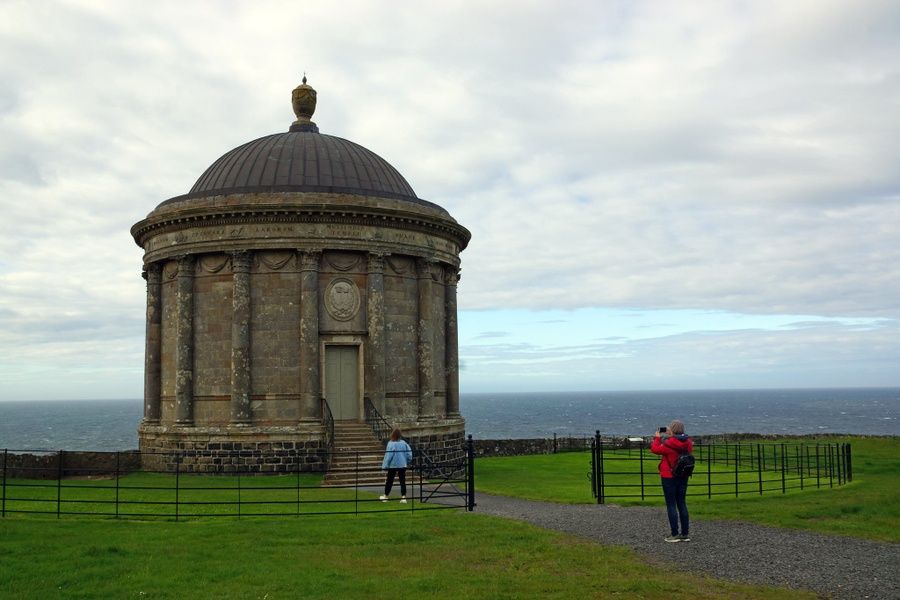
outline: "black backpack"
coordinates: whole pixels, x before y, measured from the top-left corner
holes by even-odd
[[[692,453],[679,451],[679,455],[672,469],[673,476],[683,478],[688,478],[692,476],[695,466],[695,459]]]

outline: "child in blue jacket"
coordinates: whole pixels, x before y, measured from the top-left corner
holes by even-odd
[[[387,470],[387,477],[385,485],[384,495],[380,496],[381,502],[387,502],[394,482],[395,476],[399,475],[400,486],[401,490],[401,503],[406,503],[406,482],[405,475],[406,469],[412,461],[412,450],[406,441],[401,438],[401,431],[398,429],[394,429],[386,448],[385,455],[383,460],[382,469]]]

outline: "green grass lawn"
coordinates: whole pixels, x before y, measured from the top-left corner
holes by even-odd
[[[767,491],[761,496],[753,492],[759,487],[755,475],[749,472],[739,474],[740,498],[728,493],[733,487],[733,477],[724,465],[715,467],[714,481],[730,482],[715,488],[723,494],[706,498],[705,464],[698,463],[698,473],[692,480],[689,501],[693,518],[739,519],[779,526],[855,536],[884,541],[900,542],[900,438],[852,438],[828,441],[851,442],[853,450],[854,480],[846,486],[815,489],[814,479],[805,481],[806,490],[791,490],[782,495],[780,476],[764,484]],[[476,470],[476,490],[537,500],[573,503],[594,503],[590,483],[590,452],[478,459]],[[612,494],[632,496],[625,498],[609,498],[608,503],[663,505],[656,467],[658,460],[655,456],[644,461],[646,499],[640,499],[640,478],[635,475],[609,475],[606,482],[619,486],[607,489]],[[633,460],[629,462],[607,455],[604,462],[608,471],[637,471],[639,462]]]
[[[458,510],[428,511],[375,513],[371,510],[400,510],[399,503],[381,504],[373,493],[320,488],[317,475],[242,478],[240,500],[259,513],[293,512],[294,516],[234,517],[237,480],[220,476],[182,476],[178,500],[210,504],[185,505],[182,509],[220,517],[172,521],[170,505],[133,505],[146,513],[133,519],[11,514],[0,520],[0,598],[370,598],[385,595],[405,597],[566,598],[604,597],[785,598],[814,597],[793,591],[734,584],[651,566],[626,549],[607,547],[517,522]],[[854,439],[854,481],[846,487],[759,496],[690,498],[694,517],[734,518],[898,542],[900,440]],[[569,502],[591,502],[588,453],[477,460],[477,490]],[[110,512],[116,506],[99,501],[115,499],[115,480],[65,480],[59,491],[54,482],[37,482],[41,487],[8,487],[8,510],[36,504],[14,499],[23,494],[38,499],[45,510],[55,510],[57,493],[71,512]],[[168,502],[173,499],[172,475],[136,473],[119,480],[119,500]],[[351,507],[361,507],[358,515],[319,514]]]
[[[433,511],[416,513],[204,519],[185,522],[12,516],[0,520],[0,597],[21,599],[76,598],[239,598],[243,599],[423,597],[436,598],[657,598],[665,595],[701,599],[726,598],[813,598],[797,591],[739,585],[650,566],[626,549],[610,548],[513,521],[459,511]]]
[[[3,504],[7,514],[57,514],[57,507],[62,517],[93,515],[109,517],[187,519],[199,517],[216,517],[270,515],[285,516],[327,514],[342,512],[356,513],[406,510],[410,511],[442,508],[449,503],[459,506],[465,502],[460,498],[444,499],[443,504],[435,502],[423,504],[411,493],[407,504],[379,502],[377,493],[351,488],[320,488],[322,476],[313,474],[244,477],[213,475],[180,475],[176,491],[176,476],[169,474],[137,472],[115,479],[86,479],[42,480],[8,479]]]

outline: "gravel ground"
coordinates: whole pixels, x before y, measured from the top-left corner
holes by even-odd
[[[664,509],[655,507],[620,507],[613,505],[569,505],[530,501],[478,493],[476,512],[522,520],[544,528],[574,534],[602,544],[627,546],[653,561],[672,562],[721,578],[737,581],[812,590],[826,597],[900,599],[900,545],[784,529],[743,522],[692,519],[690,543],[666,543],[662,540],[668,533],[668,523]]]

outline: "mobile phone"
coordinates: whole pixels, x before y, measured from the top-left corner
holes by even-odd
[[[667,427],[663,426],[661,427],[659,427],[659,432],[662,433],[666,433],[667,431]]]

